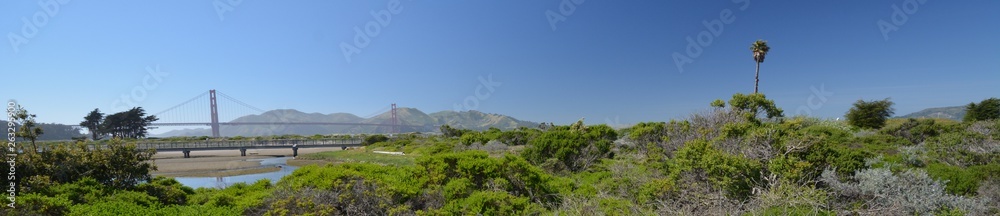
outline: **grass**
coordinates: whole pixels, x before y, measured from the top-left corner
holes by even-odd
[[[288,161],[289,165],[298,166],[312,164],[340,163],[357,162],[366,162],[386,165],[407,166],[413,165],[415,162],[415,157],[411,155],[395,155],[375,153],[361,149],[355,149],[353,150],[348,150],[321,152],[302,155],[295,159]]]

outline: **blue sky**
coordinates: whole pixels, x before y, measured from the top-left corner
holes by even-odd
[[[841,117],[855,100],[892,98],[900,115],[931,107],[962,105],[1000,95],[1000,29],[994,25],[1000,18],[998,1],[804,1],[581,1],[444,1],[404,0],[390,8],[390,1],[243,1],[236,5],[223,1],[42,1],[0,1],[0,31],[6,38],[0,45],[0,73],[4,81],[0,98],[16,100],[46,122],[76,124],[90,109],[99,108],[106,113],[120,111],[126,106],[114,103],[124,96],[154,114],[213,88],[261,109],[293,108],[306,112],[346,112],[364,116],[385,110],[392,103],[429,112],[451,110],[470,99],[470,107],[484,112],[504,114],[526,120],[567,124],[586,116],[588,123],[629,124],[642,121],[668,121],[707,109],[710,101],[753,90],[754,63],[748,47],[756,39],[766,39],[772,48],[761,68],[761,91],[791,114],[806,113],[825,118]],[[714,22],[727,10],[731,15],[718,34],[703,38],[702,52],[679,71],[673,53],[686,54],[688,39],[712,33],[702,22]],[[347,60],[340,44],[355,45],[356,27],[363,30],[369,22],[379,26],[377,34]],[[371,13],[386,10],[392,17],[382,25]],[[476,99],[476,88],[489,78],[500,85],[482,89]],[[878,24],[881,19],[897,29],[884,36]],[[552,25],[547,17],[548,11],[565,17]],[[146,70],[159,68],[155,78]]]

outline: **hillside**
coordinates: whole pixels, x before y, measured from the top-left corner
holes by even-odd
[[[958,121],[962,121],[962,119],[965,115],[966,111],[964,106],[953,106],[951,107],[947,107],[929,108],[916,112],[901,116],[898,117],[903,118],[943,118],[950,119]]]
[[[464,128],[476,130],[484,130],[493,127],[504,129],[522,127],[533,127],[538,126],[538,123],[527,121],[522,121],[509,116],[497,114],[490,114],[477,111],[460,112],[450,111],[440,111],[429,115],[438,120],[437,124],[447,124],[453,127]]]
[[[417,125],[418,127],[401,127],[400,132],[436,132],[438,125],[448,124],[454,127],[478,130],[483,130],[493,127],[504,129],[512,129],[522,126],[533,127],[539,123],[518,120],[512,117],[498,114],[489,114],[476,111],[465,111],[461,112],[447,111],[433,113],[429,115],[415,108],[397,108],[397,116],[401,125]],[[260,136],[294,134],[303,135],[328,134],[389,133],[391,128],[384,126],[319,125],[243,125],[239,126],[223,126],[220,131],[225,136]],[[280,109],[265,112],[259,115],[250,115],[237,118],[230,122],[320,122],[345,123],[391,124],[391,110],[369,118],[364,118],[348,113],[334,113],[330,114],[312,113],[306,113],[292,109]],[[210,129],[182,129],[154,135],[156,137],[187,136],[207,136],[212,135]]]
[[[80,129],[73,127],[75,126],[52,123],[38,123],[37,125],[42,128],[43,132],[41,136],[39,136],[38,140],[69,140],[75,137],[82,137],[87,134],[80,134]],[[4,125],[4,129],[6,129],[7,121],[0,120],[0,125]]]

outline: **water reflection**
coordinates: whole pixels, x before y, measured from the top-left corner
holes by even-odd
[[[280,170],[272,172],[222,177],[174,177],[177,181],[186,186],[194,188],[206,187],[207,188],[224,188],[230,185],[241,182],[251,184],[261,179],[269,179],[272,183],[275,183],[283,177],[290,174],[299,167],[294,166],[288,166],[286,163],[291,157],[279,157],[277,158],[253,159],[247,161],[260,161],[261,166],[281,166]]]

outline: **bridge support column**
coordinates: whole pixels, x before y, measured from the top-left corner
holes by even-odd
[[[241,154],[241,156],[246,156],[246,150],[248,149],[244,148],[240,148]]]
[[[293,157],[297,157],[298,153],[297,154],[298,147],[294,147],[292,148],[293,152]]]
[[[185,150],[187,149],[183,150],[184,158],[190,158],[190,154],[191,150]]]

